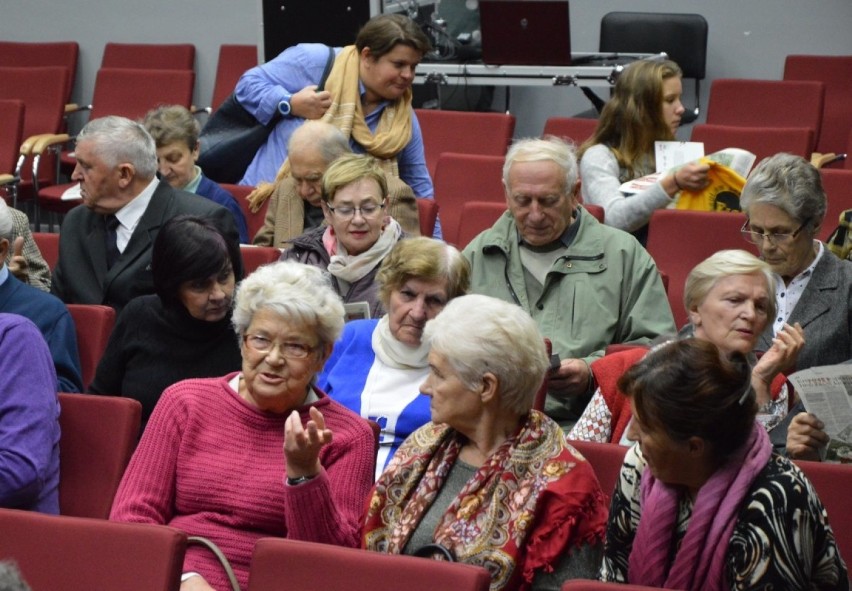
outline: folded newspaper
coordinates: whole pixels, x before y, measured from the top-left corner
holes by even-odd
[[[756,155],[746,150],[730,147],[703,157],[734,171],[743,178],[747,177],[756,160]],[[624,183],[620,187],[620,192],[630,195],[643,191],[658,182],[661,177],[680,167],[683,163]],[[690,161],[698,162],[701,158]]]
[[[825,432],[831,438],[825,453],[825,461],[852,463],[852,364],[847,364],[814,367],[794,373],[788,377],[808,412],[820,419],[825,425]]]

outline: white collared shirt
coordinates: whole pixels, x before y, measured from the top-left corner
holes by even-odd
[[[776,302],[777,310],[773,325],[773,334],[777,335],[789,318],[799,301],[811,278],[814,270],[823,255],[825,249],[821,241],[814,241],[818,246],[818,251],[812,263],[803,271],[791,280],[789,285],[785,285],[783,278],[779,275],[775,273],[776,285]]]
[[[123,253],[135,229],[146,210],[155,191],[159,184],[159,179],[155,177],[136,197],[118,211],[115,215],[119,222],[116,232],[116,245],[120,253]]]

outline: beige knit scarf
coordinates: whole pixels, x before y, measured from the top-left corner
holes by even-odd
[[[332,104],[321,119],[337,127],[348,137],[352,138],[370,154],[380,160],[383,169],[397,178],[399,174],[396,156],[410,141],[412,128],[411,119],[412,92],[410,88],[397,100],[386,106],[380,117],[375,134],[371,132],[366,123],[360,98],[360,57],[356,47],[352,45],[343,48],[337,56],[325,87],[332,95]],[[271,196],[275,188],[290,172],[289,159],[286,159],[279,170],[274,183],[259,183],[256,189],[247,197],[252,211],[257,212],[262,204]]]

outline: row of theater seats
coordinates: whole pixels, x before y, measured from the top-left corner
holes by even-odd
[[[79,48],[76,42],[36,43],[0,42],[0,75],[5,82],[0,89],[0,100],[19,101],[24,109],[20,130],[4,124],[3,128],[18,132],[4,137],[0,149],[0,175],[10,174],[10,201],[16,206],[18,200],[35,202],[32,219],[39,228],[41,210],[63,214],[76,203],[58,199],[67,186],[57,185],[55,158],[59,158],[60,171],[70,175],[74,163],[68,147],[72,138],[65,134],[68,117],[81,111],[89,111],[89,118],[116,115],[137,119],[156,106],[163,104],[178,104],[193,109],[195,47],[190,44],[133,44],[107,43],[93,89],[85,93],[92,103],[83,106],[71,104],[70,100],[76,74]],[[233,89],[240,75],[258,62],[257,47],[250,45],[221,45],[213,95],[210,104],[214,107],[222,102]],[[84,121],[71,120],[79,127]]]
[[[119,589],[123,591],[177,591],[187,544],[194,543],[184,532],[165,526],[117,523],[96,519],[47,515],[11,510],[0,510],[0,556],[13,556],[23,576],[34,591],[89,591],[97,589]],[[390,555],[328,545],[271,538],[263,538],[257,542],[253,552],[247,591],[270,591],[284,588],[301,589],[347,589],[353,591],[378,591],[398,589],[401,580],[409,591],[429,591],[435,589],[452,589],[456,591],[487,591],[491,578],[485,569],[464,564],[441,562],[406,556]]]
[[[696,125],[692,133],[693,141],[705,141],[707,153],[728,147],[740,147],[753,152],[760,158],[782,151],[790,152],[810,159],[813,152],[842,154],[848,152],[852,127],[852,104],[848,99],[852,90],[852,56],[788,55],[785,60],[783,80],[715,79],[711,86],[705,124]],[[458,113],[443,115],[439,112],[417,110],[423,129],[427,166],[434,177],[438,158],[444,152],[502,155],[513,134],[515,120],[511,115]],[[594,132],[595,120],[553,118],[545,124],[544,134],[566,135],[580,144]]]

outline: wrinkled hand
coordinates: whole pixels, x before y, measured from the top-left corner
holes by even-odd
[[[290,102],[292,115],[306,119],[318,119],[322,117],[331,105],[332,101],[330,92],[325,91],[316,92],[317,85],[312,85],[304,88],[298,92],[291,96]]]
[[[202,576],[198,575],[199,576],[194,576],[181,583],[180,591],[215,591],[215,589],[210,586]]]
[[[286,420],[285,425],[284,451],[285,455],[287,476],[291,478],[298,478],[304,476],[316,476],[321,470],[321,466],[318,456],[321,449],[324,445],[331,443],[333,435],[331,430],[326,428],[323,415],[316,407],[310,407],[309,412],[311,417],[303,427],[299,413],[294,410]]]
[[[28,264],[22,253],[23,249],[24,239],[21,235],[14,239],[13,248],[13,253],[8,265],[9,270],[16,278],[25,283],[28,281]]]
[[[786,445],[788,458],[795,459],[819,461],[819,451],[828,444],[829,436],[823,431],[824,423],[811,413],[800,413],[793,418],[789,426]]]
[[[563,396],[576,396],[584,394],[588,391],[590,374],[589,366],[581,359],[566,359],[561,361],[559,368],[549,374],[548,390],[552,393]]]
[[[763,355],[753,369],[753,374],[767,384],[771,383],[779,373],[790,373],[795,367],[798,354],[805,343],[804,332],[799,322],[792,326],[786,323],[772,340],[772,345]]]

